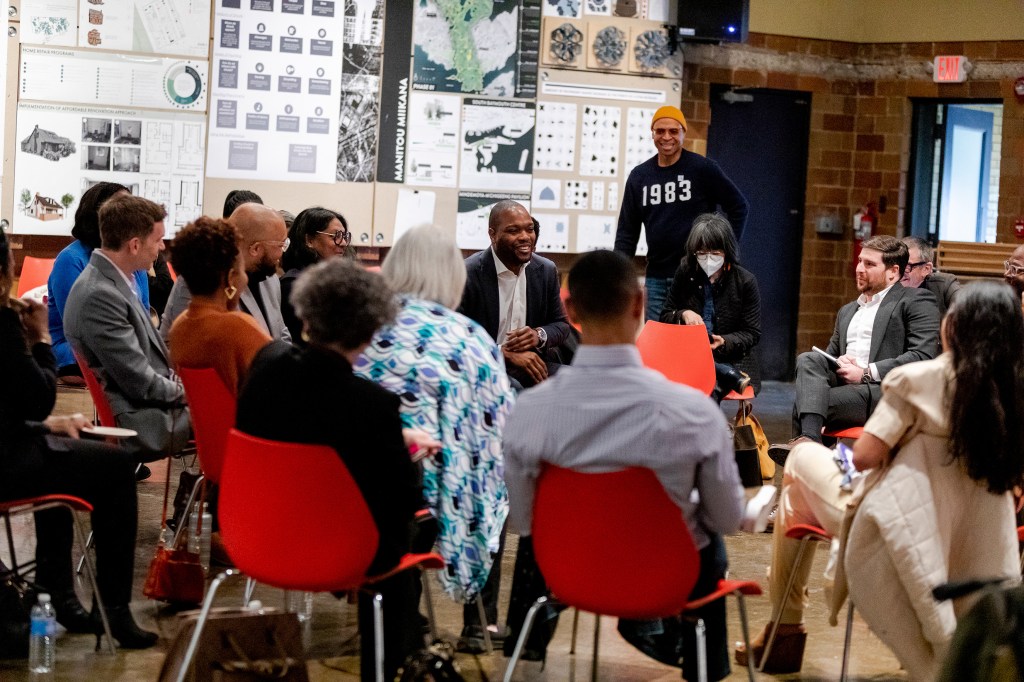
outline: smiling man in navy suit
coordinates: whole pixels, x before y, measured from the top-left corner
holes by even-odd
[[[570,328],[560,297],[560,282],[557,269],[553,262],[535,254],[537,231],[535,223],[526,208],[511,199],[496,203],[490,212],[488,230],[492,246],[466,259],[467,279],[460,311],[483,326],[501,348],[509,376],[525,387],[533,386],[545,380],[559,365],[557,350],[570,337]]]

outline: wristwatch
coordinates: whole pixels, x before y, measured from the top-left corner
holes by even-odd
[[[870,384],[871,382],[870,370],[866,367],[862,376],[861,383],[866,384]]]
[[[545,328],[539,327],[534,329],[537,332],[539,340],[537,348],[542,348],[546,345],[547,339],[547,334]]]

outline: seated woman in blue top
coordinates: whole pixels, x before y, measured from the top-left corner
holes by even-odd
[[[92,251],[101,245],[98,214],[102,204],[119,193],[131,193],[126,186],[110,182],[100,182],[86,191],[82,196],[75,214],[75,223],[71,233],[76,240],[61,251],[56,258],[48,282],[48,310],[49,332],[53,342],[52,349],[57,361],[58,384],[84,387],[81,370],[77,364],[70,344],[64,335],[63,322],[64,310],[71,288],[89,261]],[[146,271],[137,271],[134,275],[141,302],[145,308],[149,308],[149,279]]]
[[[490,625],[496,624],[502,530],[508,511],[508,497],[503,478],[502,430],[514,399],[500,351],[491,337],[478,323],[454,311],[460,302],[467,277],[461,253],[452,238],[434,226],[424,225],[410,230],[398,240],[382,265],[382,274],[398,295],[399,311],[394,321],[381,327],[353,366],[354,372],[400,396],[403,426],[422,430],[443,444],[437,456],[422,459],[425,502],[438,521],[439,534],[435,550],[445,558],[446,570],[436,573],[446,593],[464,604],[464,639],[482,639],[477,608],[470,600],[481,593]]]

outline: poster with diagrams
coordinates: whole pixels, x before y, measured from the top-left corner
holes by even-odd
[[[536,118],[534,170],[572,172],[575,168],[575,155],[577,128],[577,105],[573,103],[549,102],[538,102]]]
[[[206,107],[208,61],[153,58],[141,59],[124,55],[52,48],[23,47],[21,51],[21,67],[19,73],[19,100],[72,102],[81,104],[121,107],[137,107],[204,112]]]
[[[587,214],[578,216],[577,222],[575,251],[579,253],[602,249],[613,249],[617,222],[616,218],[609,216]]]
[[[405,183],[412,185],[419,185],[443,187],[456,187],[458,178],[457,171],[461,140],[459,135],[461,111],[461,99],[460,95],[422,92],[411,92],[409,98],[409,122],[408,126]]]
[[[620,128],[621,108],[614,106],[588,104],[582,107],[580,155],[580,175],[611,177],[617,176],[619,171]]]
[[[519,202],[529,211],[530,207],[529,195],[497,192],[467,192],[459,191],[456,226],[456,241],[459,248],[464,249],[480,250],[490,246],[490,239],[488,233],[488,220],[491,209],[498,201],[509,199]]]
[[[485,2],[466,2],[462,0],[417,0],[414,16],[413,90],[472,93],[498,97],[534,97],[536,93],[535,81],[529,69],[520,67],[527,63],[536,66],[539,46],[538,37],[540,14],[531,0],[496,0]]]
[[[360,182],[373,182],[376,174],[376,155],[380,78],[382,65],[384,0],[345,0],[344,31],[342,52],[343,56],[336,177],[337,181]]]
[[[77,42],[78,10],[78,0],[22,0],[20,10],[20,31],[19,35],[21,43],[61,46],[75,46]]]
[[[209,38],[210,0],[79,0],[78,21],[78,46],[132,52],[184,55],[205,58],[208,53]]]
[[[14,230],[18,233],[57,235],[70,235],[75,205],[84,191],[100,181],[118,182],[130,188],[132,192],[164,205],[168,213],[165,221],[169,239],[177,229],[200,215],[203,181],[205,118],[202,114],[97,108],[48,104],[21,103],[18,107],[16,132]]]
[[[563,253],[568,252],[569,240],[569,216],[565,214],[554,214],[533,212],[533,216],[540,225],[540,232],[537,239],[536,251],[546,253],[556,252]]]
[[[342,38],[344,34],[344,5],[339,0],[218,0],[215,21],[207,174],[212,177],[331,183],[335,182],[337,173],[338,129],[341,96],[339,79],[342,69]]]
[[[464,100],[462,108],[462,131],[459,187],[463,189],[497,190],[530,193],[533,161],[535,111],[533,103],[519,101],[470,99]]]
[[[652,119],[656,111],[656,108],[649,108],[629,107],[627,114],[626,131],[625,162],[624,167],[627,172],[655,155],[656,151],[654,145],[651,131],[653,123]]]
[[[543,0],[543,16],[549,16],[575,18],[580,18],[582,15],[582,8],[584,0]]]

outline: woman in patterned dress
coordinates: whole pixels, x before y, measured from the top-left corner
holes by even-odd
[[[441,452],[423,460],[423,488],[426,505],[437,519],[438,535],[435,549],[444,557],[448,569],[437,573],[446,594],[467,605],[464,615],[468,626],[477,625],[476,608],[469,601],[482,592],[490,624],[496,622],[497,569],[490,581],[493,566],[500,566],[500,546],[509,505],[503,477],[502,431],[513,397],[498,348],[482,326],[454,311],[461,298],[466,276],[462,256],[453,239],[434,226],[425,225],[409,231],[398,240],[382,266],[382,274],[397,293],[400,308],[393,323],[380,328],[354,367],[354,371],[399,395],[404,427],[420,429],[442,442]]]

